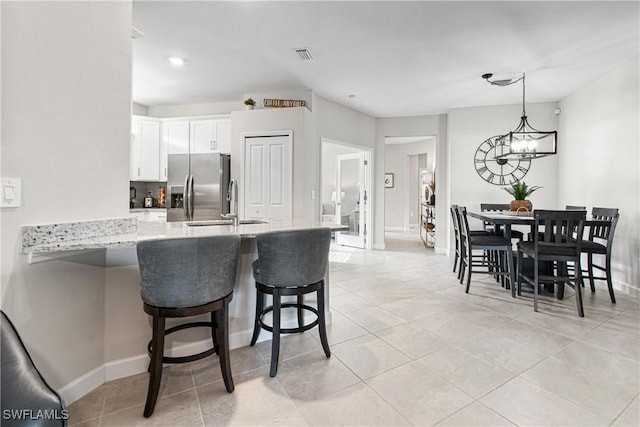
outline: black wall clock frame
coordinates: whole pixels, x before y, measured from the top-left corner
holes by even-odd
[[[501,134],[489,138],[482,142],[477,149],[474,156],[474,164],[477,174],[484,180],[492,184],[502,186],[512,184],[523,179],[529,170],[531,164],[531,160],[527,158],[497,158],[495,157],[503,152],[500,148],[500,141],[504,141]]]

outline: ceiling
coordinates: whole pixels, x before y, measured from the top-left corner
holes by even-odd
[[[316,94],[374,117],[387,117],[445,113],[452,108],[488,105],[516,104],[521,102],[521,86],[498,87],[488,84],[479,76],[489,72],[496,74],[526,72],[527,103],[557,101],[609,71],[638,56],[640,49],[640,10],[638,1],[513,1],[485,2],[437,1],[305,2],[237,1],[227,2],[133,1],[133,25],[145,35],[133,41],[133,101],[148,106],[217,102],[237,102],[253,94],[313,90]],[[312,61],[302,62],[293,48],[308,47],[313,57]],[[184,58],[186,63],[179,68],[167,61],[172,55]]]

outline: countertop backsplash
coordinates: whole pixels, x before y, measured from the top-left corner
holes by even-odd
[[[144,199],[150,192],[153,199],[153,208],[164,208],[164,205],[158,205],[158,199],[160,188],[162,187],[166,189],[166,182],[150,182],[134,181],[130,181],[130,188],[135,189],[135,194],[136,196],[133,200],[133,207],[130,203],[130,209],[140,209],[144,208]]]

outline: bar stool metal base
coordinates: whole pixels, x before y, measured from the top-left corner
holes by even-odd
[[[257,295],[256,310],[253,334],[250,345],[255,345],[259,336],[260,330],[263,329],[273,333],[270,377],[276,377],[279,355],[280,333],[301,333],[318,325],[319,333],[323,349],[327,358],[331,356],[327,338],[324,303],[324,279],[314,284],[292,287],[278,287],[256,282]],[[297,308],[298,328],[281,328],[280,323],[281,312],[282,308]],[[303,295],[313,292],[317,292],[317,309],[303,303]],[[304,310],[314,313],[317,317],[311,323],[304,325]],[[281,296],[297,296],[297,303],[281,303]],[[267,293],[273,296],[273,306],[264,307],[264,298]],[[273,311],[273,325],[266,324],[263,320],[264,316]]]
[[[156,307],[144,303],[143,306],[146,313],[152,316],[153,324],[153,336],[148,345],[150,360],[149,368],[150,376],[146,402],[143,416],[150,417],[153,413],[159,392],[162,374],[163,363],[185,363],[201,359],[215,353],[219,354],[221,370],[226,390],[230,393],[234,391],[234,385],[232,377],[229,355],[228,328],[228,307],[233,296],[233,292],[223,298],[203,305],[194,307],[174,308]],[[212,348],[196,354],[178,357],[170,357],[164,356],[164,340],[165,336],[175,332],[195,327],[210,327],[212,331]],[[211,322],[192,322],[175,326],[165,330],[165,318],[177,318],[194,316],[207,313],[211,314]]]

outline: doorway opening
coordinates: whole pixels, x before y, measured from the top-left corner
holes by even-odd
[[[321,138],[321,221],[326,222],[331,222],[348,227],[343,231],[335,232],[335,242],[340,245],[362,248],[371,249],[372,243],[369,234],[371,223],[373,201],[371,187],[371,168],[372,151],[365,148],[330,139]]]
[[[416,136],[406,137],[385,137],[385,176],[393,176],[392,184],[385,183],[385,235],[396,233],[401,233],[417,243],[425,242],[426,228],[423,233],[422,227],[428,225],[431,239],[431,247],[434,243],[436,220],[433,216],[435,209],[435,200],[431,197],[434,193],[435,185],[435,178],[436,140],[435,136]],[[434,202],[430,208],[426,205]],[[427,218],[428,213],[432,215]]]

